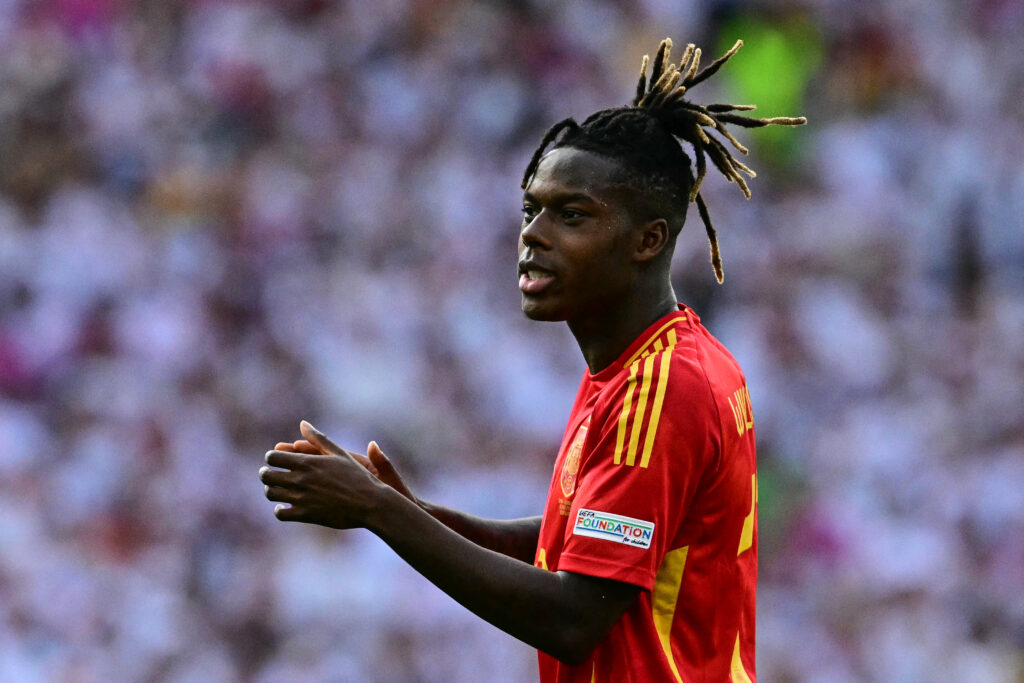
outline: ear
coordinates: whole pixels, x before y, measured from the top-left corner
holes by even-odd
[[[649,222],[638,229],[636,247],[633,253],[633,261],[639,263],[649,262],[654,259],[665,250],[671,239],[668,223],[663,217]]]

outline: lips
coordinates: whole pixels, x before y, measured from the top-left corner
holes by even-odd
[[[521,261],[519,264],[519,289],[525,294],[538,294],[551,285],[555,281],[555,276],[553,272],[547,268],[540,265],[533,261]]]

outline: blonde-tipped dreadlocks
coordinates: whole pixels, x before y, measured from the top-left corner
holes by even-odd
[[[672,41],[667,38],[660,43],[648,81],[649,56],[644,55],[635,96],[630,106],[604,110],[591,115],[580,125],[570,118],[557,123],[548,130],[525,171],[522,187],[526,188],[548,146],[565,130],[555,147],[575,147],[621,160],[638,185],[663,196],[671,210],[681,216],[674,231],[681,229],[687,203],[696,203],[710,243],[712,265],[719,284],[724,278],[717,237],[700,190],[706,174],[708,157],[729,182],[735,182],[748,200],[751,192],[741,173],[753,178],[757,174],[734,157],[715,132],[744,155],[749,152],[726,127],[726,123],[748,128],[770,125],[801,125],[807,123],[804,117],[753,118],[733,112],[754,110],[754,105],[709,104],[699,105],[684,99],[685,93],[717,72],[743,46],[740,40],[721,57],[699,71],[701,50],[689,43],[678,65],[670,62]],[[696,158],[696,177],[690,169],[690,160],[678,143],[681,139],[693,146]]]

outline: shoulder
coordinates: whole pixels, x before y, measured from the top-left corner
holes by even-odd
[[[716,430],[720,423],[718,410],[699,350],[689,335],[679,335],[673,344],[640,355],[623,368],[603,389],[594,406],[594,420],[604,431],[617,433],[622,448],[627,448],[634,434],[641,436],[658,432],[686,432],[693,436],[699,431]]]
[[[649,399],[656,398],[660,395],[687,396],[691,402],[711,397],[703,352],[699,347],[703,342],[687,328],[672,330],[673,334],[661,344],[653,345],[639,352],[625,364],[621,366],[618,373],[605,386],[598,401],[598,407],[612,405],[630,395],[639,400],[642,394]]]

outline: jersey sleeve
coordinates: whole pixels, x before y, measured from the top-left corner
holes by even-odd
[[[699,366],[669,352],[650,355],[631,366],[624,379],[595,405],[588,442],[580,467],[578,484],[571,508],[558,569],[631,583],[652,590],[660,563],[675,542],[698,487],[709,468],[715,466],[721,430],[717,411],[707,380]]]

